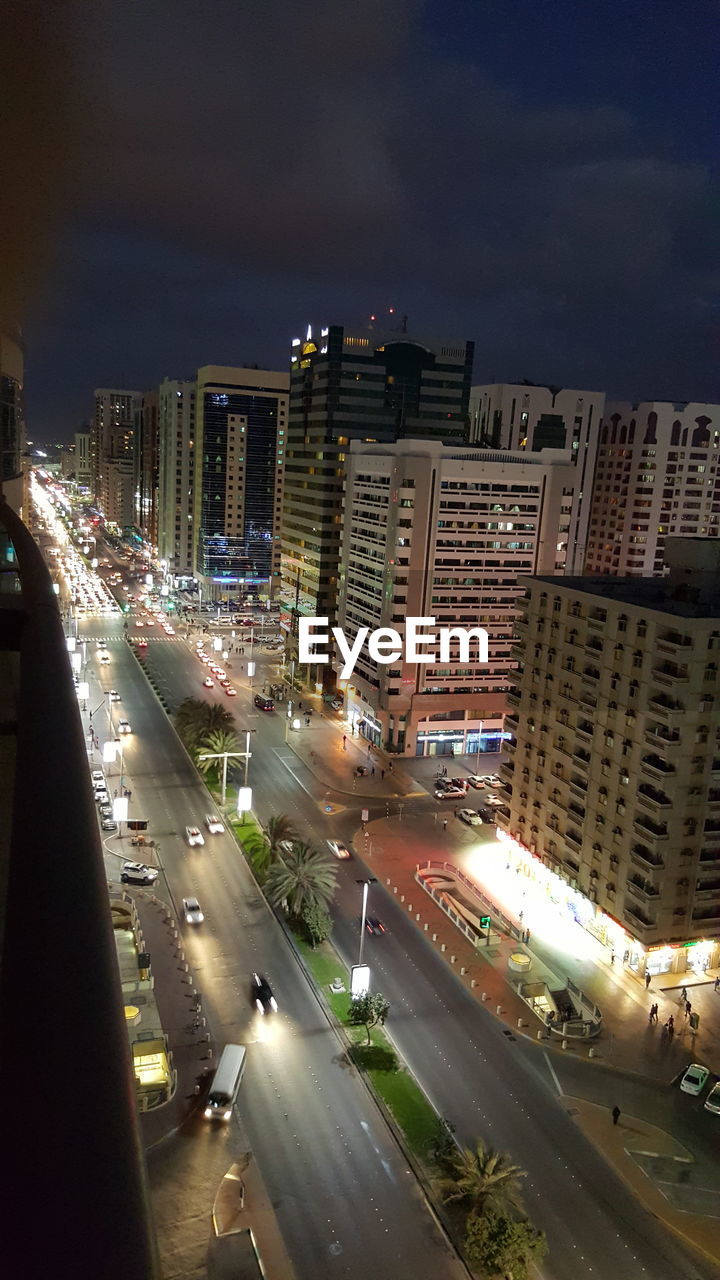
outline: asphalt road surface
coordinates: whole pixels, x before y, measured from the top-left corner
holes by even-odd
[[[184,926],[186,953],[196,977],[216,1045],[237,1041],[249,1045],[249,1059],[236,1110],[237,1125],[200,1135],[197,1142],[197,1164],[217,1172],[217,1147],[227,1146],[227,1165],[249,1146],[253,1148],[299,1279],[323,1276],[366,1277],[368,1273],[386,1280],[410,1273],[457,1280],[463,1272],[427,1209],[401,1153],[363,1085],[347,1061],[280,928],[257,891],[242,857],[228,835],[207,835],[204,849],[188,848],[183,834],[187,825],[201,825],[210,806],[207,795],[126,644],[110,642],[111,663],[101,668],[92,657],[91,665],[104,687],[118,689],[122,699],[117,712],[129,718],[133,731],[125,749],[124,772],[132,777],[131,816],[146,817],[159,846],[158,863],[164,870],[157,891],[177,904],[184,895],[197,894],[207,918],[201,930]],[[249,975],[255,969],[270,976],[280,1011],[267,1027],[250,1005]],[[137,853],[125,839],[119,855],[112,852],[122,842],[107,838],[108,868]],[[188,1178],[187,1214],[197,1216],[197,1176]],[[187,651],[178,644],[156,643],[172,659]],[[216,1186],[206,1187],[205,1220]],[[94,716],[102,740],[104,711]],[[91,632],[112,634],[107,623]],[[108,785],[120,782],[111,766]]]
[[[337,1257],[337,1274],[440,1275],[450,1266],[436,1246],[437,1264],[428,1252],[429,1223],[408,1185],[412,1182],[357,1083],[338,1061],[338,1043],[328,1031],[278,929],[259,900],[242,861],[224,837],[213,837],[212,853],[185,849],[180,835],[186,823],[200,823],[205,810],[200,786],[127,652],[113,687],[129,689],[124,708],[136,731],[137,777],[145,774],[152,825],[161,835],[161,856],[176,896],[197,892],[210,922],[189,953],[210,1006],[217,1041],[248,1035],[246,975],[255,966],[270,974],[283,1012],[277,1039],[257,1046],[240,1101],[241,1116],[278,1209],[280,1224],[300,1274],[330,1274]],[[458,1138],[469,1145],[479,1136],[510,1155],[528,1174],[524,1196],[530,1217],[547,1232],[551,1250],[541,1269],[546,1280],[574,1280],[587,1274],[605,1280],[646,1276],[657,1280],[706,1280],[718,1271],[693,1257],[638,1203],[575,1126],[562,1105],[547,1060],[504,1032],[494,1019],[465,992],[445,964],[380,886],[372,887],[372,907],[388,927],[383,937],[367,937],[365,958],[372,964],[375,982],[392,1003],[388,1031],[440,1113],[456,1124]],[[239,697],[228,701],[240,728],[254,728],[250,772],[254,809],[262,820],[279,811],[289,814],[303,834],[317,843],[333,834],[348,839],[358,825],[358,807],[348,796],[336,797],[346,811],[333,819],[321,813],[322,788],[284,742],[284,716],[256,713],[249,693],[238,684]],[[185,696],[218,696],[201,688],[204,670],[182,643],[152,643],[148,660],[173,706]],[[339,867],[335,939],[348,961],[356,959],[362,864],[358,859]]]

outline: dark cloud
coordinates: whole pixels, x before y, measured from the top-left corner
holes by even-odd
[[[252,6],[229,0],[134,4],[99,0],[86,9],[75,72],[86,110],[75,137],[82,164],[72,168],[76,201],[44,307],[31,316],[35,345],[33,381],[42,386],[41,366],[66,371],[69,418],[78,413],[80,389],[109,381],[138,384],[210,359],[285,362],[287,337],[306,319],[355,318],[386,301],[398,304],[418,327],[477,339],[476,377],[521,375],[642,395],[710,397],[718,392],[710,374],[717,219],[708,167],[626,92],[610,61],[607,84],[580,84],[576,65],[572,93],[550,75],[551,49],[539,51],[531,90],[524,75],[513,79],[482,30],[481,8],[470,4],[460,40],[434,38],[439,14],[417,0],[368,0],[356,6],[325,0],[306,7],[286,0]],[[682,60],[672,48],[672,83],[681,83]],[[617,47],[618,65],[628,77],[627,48]]]

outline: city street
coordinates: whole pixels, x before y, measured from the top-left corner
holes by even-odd
[[[243,863],[220,836],[200,851],[185,849],[180,834],[186,822],[202,821],[203,790],[149,693],[130,653],[121,645],[115,687],[129,686],[124,710],[137,728],[135,790],[145,807],[175,894],[198,892],[210,922],[190,950],[218,1040],[247,1035],[247,972],[257,964],[272,978],[283,1012],[278,1043],[257,1045],[263,1068],[249,1072],[239,1107],[267,1184],[271,1187],[287,1242],[302,1271],[327,1259],[336,1236],[343,1247],[344,1265],[363,1256],[340,1231],[341,1207],[357,1221],[357,1197],[372,1219],[370,1203],[384,1159],[398,1178],[390,1147],[360,1088],[337,1064],[338,1044],[328,1033],[279,933],[257,895]],[[374,964],[376,983],[392,1002],[388,1030],[441,1114],[453,1121],[463,1143],[482,1137],[510,1154],[528,1172],[527,1207],[533,1219],[547,1231],[551,1248],[542,1274],[555,1280],[575,1280],[579,1266],[607,1280],[630,1274],[666,1278],[712,1276],[716,1269],[691,1260],[680,1245],[637,1203],[557,1102],[553,1075],[520,1038],[510,1041],[494,1018],[473,1000],[394,902],[377,887],[372,904],[389,929],[383,937],[369,939],[367,954]],[[360,804],[345,792],[328,794],[284,741],[284,716],[257,713],[239,681],[239,697],[230,701],[239,727],[257,728],[250,770],[254,809],[263,822],[273,813],[287,812],[304,835],[318,843],[332,834],[349,840],[358,828]],[[202,697],[202,667],[183,643],[151,642],[146,661],[172,706],[188,695]],[[339,867],[335,939],[349,961],[355,957],[362,862]],[[406,1192],[389,1215],[393,1236],[427,1231],[426,1218]],[[402,1254],[405,1274],[413,1267],[407,1245],[388,1242],[387,1265]],[[368,1151],[358,1146],[364,1109],[373,1134]],[[353,1159],[339,1179],[336,1164],[349,1149]],[[321,808],[328,800],[337,810],[328,818]],[[335,1159],[322,1166],[326,1150],[335,1150]],[[308,1220],[308,1201],[321,1207]],[[386,1190],[397,1196],[397,1181]]]

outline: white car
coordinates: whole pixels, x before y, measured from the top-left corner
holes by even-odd
[[[205,826],[210,834],[223,834],[225,829],[223,824],[217,816],[213,815],[205,815]]]
[[[110,656],[108,652],[104,650],[101,650],[98,656],[101,664],[108,664],[110,661]]]
[[[94,794],[95,803],[108,803],[109,799],[107,788],[106,785],[95,787]]]
[[[480,775],[468,775],[467,781],[470,786],[476,789],[483,789],[486,785],[484,777]]]
[[[487,776],[485,780],[488,787],[498,788],[503,786],[504,784],[503,780],[499,776],[495,775],[490,775],[492,776]]]
[[[720,1080],[714,1084],[705,1101],[704,1109],[720,1115]]]
[[[204,918],[204,914],[196,897],[189,897],[182,900],[183,909],[185,920],[188,924],[199,924],[203,922]]]
[[[116,703],[121,701],[120,694],[115,690],[109,690],[108,693],[109,699],[111,703]]]
[[[464,822],[472,826],[478,826],[482,825],[482,820],[479,815],[475,810],[467,808],[458,809],[456,816]]]
[[[706,1084],[710,1074],[709,1069],[699,1064],[694,1063],[687,1068],[680,1083],[680,1087],[681,1091],[697,1096],[701,1093]]]
[[[130,723],[125,719],[120,719],[118,723],[118,732],[121,734],[132,734],[132,729]]]
[[[463,797],[465,793],[461,788],[452,786],[447,786],[443,788],[435,788],[434,795],[437,800],[445,800],[458,799]]]
[[[196,827],[187,826],[185,829],[186,838],[190,847],[200,846],[204,846],[204,838],[200,830]]]
[[[329,839],[326,842],[328,847],[335,857],[342,860],[346,860],[351,858],[351,854],[346,845],[343,842]]]
[[[93,770],[91,776],[94,787],[106,788],[105,778],[102,770]]]
[[[122,883],[151,884],[157,880],[159,873],[157,869],[146,865],[130,861],[126,861],[123,865],[121,876]]]

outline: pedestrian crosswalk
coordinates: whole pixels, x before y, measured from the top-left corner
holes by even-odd
[[[145,636],[141,633],[128,633],[128,636],[115,634],[95,635],[78,635],[78,641],[91,643],[102,642],[107,643],[114,642],[127,644],[129,638],[130,642],[134,644],[143,639],[153,643],[173,643],[182,640],[182,636],[153,635],[149,633]]]

